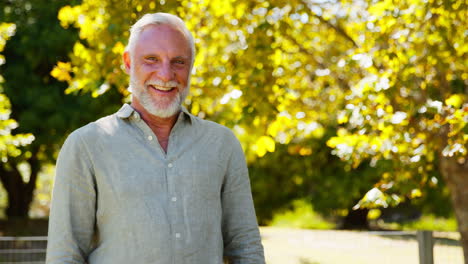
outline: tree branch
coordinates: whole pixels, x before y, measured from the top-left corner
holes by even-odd
[[[305,48],[293,37],[287,34],[282,35],[285,37],[295,45],[297,46],[302,53],[309,55],[309,58],[314,62],[320,67],[323,69],[327,69],[330,67],[329,66],[320,61],[315,58],[314,54]],[[330,74],[335,78],[342,87],[349,89],[349,85],[348,84],[344,79],[339,77],[335,72],[331,72]]]
[[[0,181],[7,192],[8,192],[9,188],[10,188],[8,180],[8,176],[6,171],[3,165],[4,164],[0,164]]]
[[[333,29],[340,35],[346,39],[350,42],[351,42],[354,47],[357,48],[359,47],[352,37],[341,27],[337,25],[332,24],[330,21],[325,19],[321,16],[313,12],[311,12],[312,15],[317,18],[323,23],[329,27]],[[304,0],[300,1],[312,11],[311,6],[311,4]]]

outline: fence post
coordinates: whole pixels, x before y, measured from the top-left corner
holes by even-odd
[[[422,264],[434,264],[433,255],[433,240],[432,231],[420,230],[421,231],[417,231],[417,236],[419,251],[419,263]]]

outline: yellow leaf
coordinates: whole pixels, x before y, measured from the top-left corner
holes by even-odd
[[[382,174],[382,178],[385,180],[389,179],[390,177],[391,179],[391,174],[388,172],[386,172]]]
[[[387,5],[386,1],[381,1],[374,4],[369,8],[369,13],[370,13],[375,16],[378,17],[382,16],[387,8],[388,8],[388,3]]]
[[[273,56],[274,65],[281,65],[282,61],[282,53],[278,48],[276,51],[275,49],[275,54]]]
[[[388,102],[388,100],[385,96],[384,94],[380,93],[379,93],[375,99],[374,102],[378,104],[386,104],[384,103]],[[381,107],[379,106],[379,108],[383,108]]]
[[[368,211],[367,219],[372,220],[374,220],[381,216],[381,211],[378,209],[372,209]]]
[[[327,146],[331,148],[335,148],[337,145],[341,143],[341,141],[339,137],[333,137],[331,138],[326,142]]]
[[[413,189],[411,192],[410,197],[413,198],[417,198],[422,196],[422,193],[420,189]]]
[[[73,23],[73,12],[71,6],[65,6],[61,8],[58,14],[58,18],[60,22],[62,27],[67,28],[69,24]]]
[[[347,122],[348,122],[348,117],[345,112],[340,112],[342,113],[339,113],[337,122],[339,123],[337,124],[343,124]]]
[[[71,69],[71,65],[70,63],[58,62],[58,63],[53,69],[50,74],[52,76],[60,81],[70,81],[71,79],[70,73]]]
[[[445,102],[446,104],[452,106],[456,108],[458,108],[464,103],[465,99],[463,94],[454,94],[445,100]]]
[[[321,126],[319,126],[319,127],[312,131],[312,136],[316,138],[322,138],[325,133],[325,129]]]
[[[255,150],[258,156],[260,157],[264,156],[267,152],[274,152],[275,150],[275,142],[271,137],[267,136],[263,136],[259,138],[256,144],[256,150]]]
[[[60,23],[62,27],[66,28],[70,25],[77,22],[78,17],[80,14],[83,15],[83,13],[80,5],[72,7],[70,6],[65,6],[60,9],[58,15],[58,20],[60,20]]]
[[[348,135],[348,131],[344,128],[339,128],[337,132],[337,136],[339,137],[343,137],[347,135]]]
[[[123,53],[125,49],[125,47],[120,41],[116,43],[112,49],[112,52],[116,54],[123,54]]]
[[[198,114],[200,111],[200,105],[198,103],[194,102],[193,102],[191,106],[191,113],[194,115],[198,115]]]
[[[398,145],[397,149],[399,153],[406,153],[408,150],[408,145],[406,144],[402,144]]]
[[[393,113],[393,107],[391,105],[387,105],[385,108],[385,111],[388,113]]]
[[[378,130],[383,131],[385,129],[385,125],[384,122],[379,122],[377,128]]]
[[[281,129],[282,126],[281,126],[280,122],[275,121],[275,122],[272,123],[268,126],[267,133],[273,137],[276,137],[278,133]]]
[[[307,156],[312,154],[312,149],[308,147],[303,147],[299,150],[299,154],[302,156]]]

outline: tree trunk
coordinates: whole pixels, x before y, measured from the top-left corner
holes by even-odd
[[[342,228],[343,229],[352,229],[367,230],[369,229],[369,225],[367,217],[369,210],[370,209],[364,208],[360,208],[356,210],[350,209],[343,221]]]
[[[8,218],[27,218],[30,206],[33,199],[34,190],[36,186],[36,181],[40,168],[38,160],[34,156],[28,160],[31,172],[28,182],[24,182],[21,174],[16,163],[10,163],[11,167],[7,168],[4,166],[0,166],[0,179],[7,193],[8,199],[8,206],[5,213]]]
[[[456,158],[440,157],[440,170],[450,190],[453,207],[455,212],[458,224],[458,229],[461,236],[461,242],[464,254],[465,264],[468,264],[468,211],[467,207],[468,203],[468,160],[464,159],[462,163],[457,162]]]

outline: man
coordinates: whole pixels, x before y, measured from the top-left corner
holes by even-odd
[[[223,262],[223,258],[231,263],[264,263],[264,257],[253,205],[247,169],[241,146],[230,130],[215,123],[203,120],[190,114],[181,105],[189,89],[189,80],[195,54],[193,37],[179,17],[163,13],[146,14],[132,27],[128,45],[123,57],[125,68],[130,77],[130,88],[133,95],[131,105],[125,105],[116,113],[89,124],[73,132],[66,141],[58,157],[50,218],[47,263],[88,263],[92,264],[117,263],[206,264]]]

